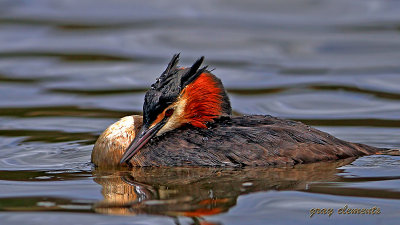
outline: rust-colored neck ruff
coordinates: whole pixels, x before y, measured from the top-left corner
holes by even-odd
[[[218,118],[224,114],[222,105],[223,101],[223,95],[224,91],[214,76],[209,73],[202,73],[194,82],[190,84],[185,88],[182,96],[184,101],[186,102],[184,118],[185,121],[196,127],[203,128],[207,128],[206,123],[211,122],[216,118]]]

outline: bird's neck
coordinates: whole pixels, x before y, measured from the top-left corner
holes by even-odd
[[[213,121],[218,118],[231,115],[231,107],[229,99],[226,93],[221,81],[211,73],[202,73],[199,77],[185,88],[182,97],[185,102],[184,116],[184,120],[188,123],[196,127],[207,128],[206,124]]]

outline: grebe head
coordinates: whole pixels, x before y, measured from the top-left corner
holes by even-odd
[[[146,93],[143,108],[143,127],[125,152],[120,162],[123,163],[128,161],[152,138],[173,130],[187,124],[201,128],[207,128],[207,124],[217,118],[231,115],[231,107],[230,102],[221,81],[205,67],[200,68],[205,57],[201,57],[189,68],[181,68],[177,67],[179,60],[179,53],[173,56],[166,69]]]

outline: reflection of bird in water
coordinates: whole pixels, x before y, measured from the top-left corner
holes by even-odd
[[[94,181],[101,185],[104,200],[94,206],[95,211],[100,213],[124,215],[151,214],[173,216],[200,217],[222,213],[227,211],[232,207],[236,205],[237,199],[240,195],[269,190],[306,190],[311,188],[315,182],[333,182],[341,179],[336,174],[340,171],[335,168],[351,163],[353,158],[329,162],[321,162],[310,164],[298,165],[291,167],[276,168],[272,167],[266,168],[261,167],[244,169],[226,168],[208,168],[204,167],[192,168],[134,168],[130,171],[103,171],[97,168],[94,172]]]
[[[256,166],[289,165],[327,160],[335,160],[343,158],[373,154],[382,149],[366,145],[347,142],[339,139],[299,122],[268,116],[231,116],[231,107],[229,99],[220,80],[204,67],[200,68],[203,57],[198,60],[189,68],[181,68],[177,67],[179,55],[175,55],[165,70],[146,94],[143,107],[143,116],[129,116],[123,118],[106,129],[96,142],[92,154],[92,162],[98,166],[107,166],[112,167],[125,163],[135,166]]]

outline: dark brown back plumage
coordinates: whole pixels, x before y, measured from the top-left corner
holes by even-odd
[[[366,145],[347,142],[299,122],[268,116],[253,115],[240,117],[222,118],[211,124],[209,129],[201,129],[190,127],[183,127],[155,138],[144,147],[130,160],[131,166],[278,166],[340,159],[355,156],[370,155],[382,149]]]

